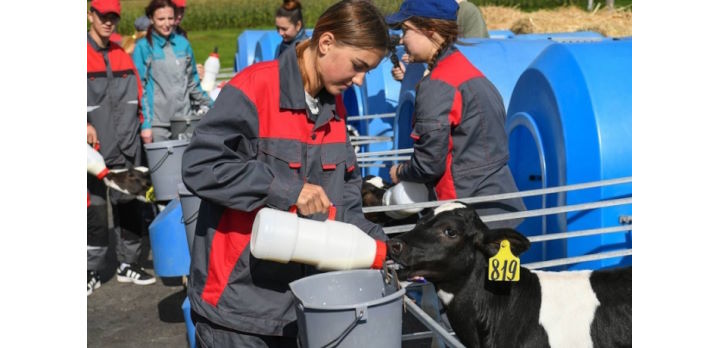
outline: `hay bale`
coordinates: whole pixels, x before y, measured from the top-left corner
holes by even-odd
[[[562,7],[550,10],[540,10],[532,12],[523,12],[516,8],[493,6],[478,7],[483,14],[489,30],[509,29],[516,34],[588,31],[594,31],[609,37],[632,36],[632,13],[631,8],[623,8],[612,11],[605,9],[589,12],[574,6]]]

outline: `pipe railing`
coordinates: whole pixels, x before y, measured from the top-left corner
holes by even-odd
[[[388,162],[400,160],[409,160],[411,156],[384,156],[382,157],[361,157],[357,158],[358,163],[359,162],[377,162],[381,161],[384,162]]]
[[[368,157],[390,155],[394,155],[409,154],[413,153],[414,149],[412,148],[405,148],[407,149],[389,150],[383,151],[365,152],[356,154],[356,157],[360,158],[363,157]]]
[[[481,218],[483,222],[492,222],[547,215],[586,210],[606,207],[630,204],[632,202],[632,198],[623,198],[619,199],[573,205],[558,207],[530,210],[521,212],[505,213],[482,216]],[[391,234],[405,232],[410,230],[416,225],[412,224],[405,225],[402,225],[383,228],[386,234]]]
[[[604,180],[587,183],[566,185],[542,189],[529,190],[510,193],[492,195],[458,199],[407,204],[383,206],[365,207],[362,209],[363,213],[392,211],[393,210],[401,210],[419,208],[433,208],[443,204],[457,201],[468,204],[503,200],[506,199],[526,197],[563,192],[613,185],[633,182],[631,177]]]
[[[348,116],[345,121],[355,121],[372,119],[383,118],[391,118],[395,117],[396,113],[385,113],[381,114],[364,115],[360,116]]]

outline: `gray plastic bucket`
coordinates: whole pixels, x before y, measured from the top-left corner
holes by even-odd
[[[294,296],[300,340],[303,347],[401,347],[402,329],[402,298],[406,289],[398,289],[384,283],[382,273],[378,270],[352,270],[323,273],[303,278],[288,284]]]
[[[181,177],[181,169],[182,155],[189,142],[186,138],[185,140],[172,140],[147,144],[144,145],[148,161],[148,166],[154,190],[156,200],[162,201],[174,199],[178,197],[178,184],[182,182]]]
[[[200,198],[194,195],[189,191],[182,182],[178,186],[178,191],[182,208],[183,222],[185,229],[190,252],[192,255],[192,248],[195,232],[195,228],[200,206],[201,200]]]
[[[201,117],[196,115],[188,115],[186,116],[176,116],[171,118],[170,121],[171,139],[175,140],[179,140],[190,139],[195,128]]]

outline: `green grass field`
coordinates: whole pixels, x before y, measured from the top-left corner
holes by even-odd
[[[200,30],[188,32],[188,37],[194,52],[197,63],[202,64],[217,45],[220,58],[221,68],[229,68],[234,66],[235,54],[237,50],[237,37],[242,33],[243,29],[219,29],[215,30]]]

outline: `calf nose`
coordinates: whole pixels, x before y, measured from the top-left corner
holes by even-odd
[[[402,251],[403,247],[403,243],[401,241],[395,240],[391,240],[387,243],[390,249],[390,254],[395,256],[399,255]]]

